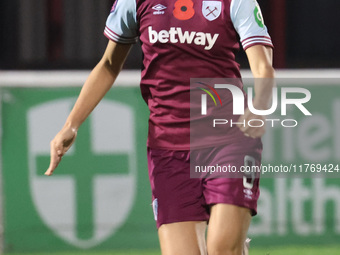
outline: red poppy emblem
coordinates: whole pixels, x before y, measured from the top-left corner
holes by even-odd
[[[173,11],[173,15],[176,16],[174,17],[180,20],[187,20],[193,17],[195,13],[194,8],[193,9],[194,3],[193,4],[192,0],[177,0],[175,3],[175,7]]]

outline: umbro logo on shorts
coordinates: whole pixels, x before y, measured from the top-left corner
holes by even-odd
[[[244,194],[244,197],[248,199],[252,199],[253,193],[250,189],[245,189],[243,190]]]

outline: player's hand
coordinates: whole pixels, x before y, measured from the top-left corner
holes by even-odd
[[[237,124],[237,125],[239,128],[244,134],[246,136],[253,138],[257,138],[262,136],[265,132],[265,117],[260,115],[256,115],[254,114],[247,108],[245,111],[244,115],[243,115],[239,118],[238,122],[245,123],[245,125],[241,124]],[[264,124],[260,127],[251,127],[248,125],[248,121],[253,119],[262,120]],[[258,120],[251,125],[258,126],[260,126],[260,124]]]
[[[55,138],[51,141],[50,146],[50,163],[49,167],[45,173],[45,175],[49,176],[53,174],[53,172],[61,161],[62,157],[69,149],[75,140],[77,135],[77,130],[73,128],[65,127],[55,136]]]

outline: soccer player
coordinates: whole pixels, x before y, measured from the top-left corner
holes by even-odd
[[[241,255],[252,216],[256,214],[256,206],[259,195],[258,178],[249,181],[243,178],[190,178],[190,157],[209,158],[211,165],[229,164],[239,167],[245,163],[260,164],[262,146],[260,138],[264,132],[264,127],[235,126],[228,129],[225,136],[214,142],[204,142],[197,146],[190,144],[190,78],[240,78],[239,66],[235,60],[235,53],[239,47],[239,38],[246,53],[254,77],[267,79],[255,79],[255,96],[253,100],[254,107],[259,110],[268,108],[272,91],[274,72],[272,65],[272,43],[263,20],[259,6],[255,0],[221,0],[211,1],[189,0],[116,0],[108,17],[104,34],[108,37],[109,41],[105,53],[86,81],[75,105],[62,129],[51,142],[51,160],[46,175],[51,175],[75,139],[79,127],[111,87],[119,73],[132,44],[140,39],[143,52],[143,65],[141,77],[141,89],[142,95],[150,110],[148,144],[148,165],[153,201],[153,206],[159,237],[162,254],[176,255],[205,254],[233,254]],[[244,115],[236,116],[239,122],[265,118],[255,115],[246,108]]]

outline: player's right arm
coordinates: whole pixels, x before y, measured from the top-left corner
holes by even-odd
[[[61,160],[62,156],[66,153],[73,143],[76,137],[78,128],[80,126],[111,87],[118,75],[120,71],[132,44],[136,42],[138,35],[137,31],[136,8],[136,0],[116,0],[112,8],[106,23],[104,34],[109,40],[106,50],[101,60],[93,70],[86,81],[76,102],[73,109],[68,117],[64,126],[51,142],[50,154],[50,165],[44,175],[51,175]]]
[[[50,143],[50,163],[49,167],[45,173],[45,175],[52,175],[61,160],[62,156],[66,153],[73,143],[76,137],[78,129],[111,87],[121,70],[132,44],[121,44],[110,40],[103,56],[100,61],[92,71],[86,81],[74,106],[63,127],[60,131]]]

